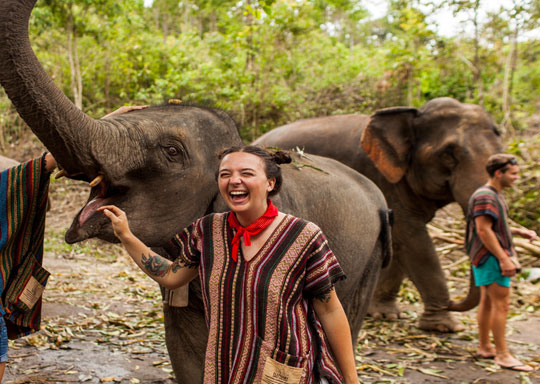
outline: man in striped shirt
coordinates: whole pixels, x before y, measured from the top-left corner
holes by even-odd
[[[505,331],[510,299],[510,278],[516,274],[516,265],[512,262],[510,257],[516,255],[512,239],[512,233],[533,240],[537,236],[534,231],[518,228],[510,228],[507,220],[508,214],[508,208],[501,193],[503,189],[512,186],[519,177],[519,167],[516,159],[513,155],[503,154],[497,154],[489,157],[486,167],[489,177],[488,183],[476,190],[470,198],[467,219],[466,248],[471,260],[476,285],[480,287],[481,297],[477,316],[479,331],[479,347],[477,351],[478,356],[484,358],[494,358],[496,363],[503,368],[519,371],[529,372],[533,369],[512,356],[507,347],[505,337]],[[493,335],[495,349],[491,346],[490,331]]]

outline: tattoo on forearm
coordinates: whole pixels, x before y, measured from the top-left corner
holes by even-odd
[[[141,257],[141,263],[149,273],[155,276],[160,277],[165,276],[169,268],[168,265],[167,260],[159,256],[155,256],[149,255],[147,256],[143,253]]]
[[[329,291],[324,293],[317,296],[316,299],[322,302],[327,303],[330,301],[331,297],[331,292],[335,289],[332,287]]]
[[[179,259],[175,259],[172,264],[171,269],[172,273],[176,273],[178,270],[182,268],[182,264],[181,266]]]

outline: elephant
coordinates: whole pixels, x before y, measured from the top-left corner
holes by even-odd
[[[225,148],[242,144],[236,125],[226,112],[216,109],[185,104],[166,104],[95,120],[77,108],[57,87],[43,69],[32,50],[28,35],[28,21],[36,0],[3,0],[0,4],[0,82],[19,114],[52,154],[67,177],[90,182],[89,199],[75,217],[65,236],[68,244],[94,238],[116,242],[109,220],[97,210],[102,205],[113,204],[125,211],[129,218],[132,232],[150,247],[162,254],[172,236],[205,214],[224,211],[226,207],[219,195],[215,175],[218,165],[218,153]],[[309,220],[321,227],[348,278],[337,284],[336,289],[350,322],[352,336],[355,341],[382,268],[390,263],[391,255],[391,235],[387,205],[382,193],[374,183],[354,170],[333,159],[292,153],[293,163],[282,166],[283,187],[273,200],[280,210]],[[171,306],[170,297],[177,295],[176,291],[165,291],[163,304],[166,344],[177,380],[182,383],[200,383],[208,334],[198,278],[190,284],[186,306]]]
[[[3,156],[0,155],[0,171],[16,166],[20,163],[17,161],[7,157]]]
[[[369,312],[375,316],[395,319],[401,315],[395,301],[404,276],[408,276],[419,291],[424,304],[424,312],[419,318],[418,325],[420,329],[447,332],[460,331],[463,327],[449,311],[466,311],[476,306],[479,300],[479,290],[474,285],[472,277],[468,294],[460,303],[451,303],[444,273],[426,226],[438,209],[456,200],[466,215],[469,196],[480,186],[487,182],[486,161],[489,156],[502,151],[501,136],[491,117],[479,106],[460,102],[451,98],[438,98],[430,101],[420,108],[398,107],[382,109],[371,115],[353,114],[313,118],[298,121],[273,129],[255,140],[255,144],[285,148],[299,147],[307,152],[335,159],[355,169],[375,182],[383,192],[395,218],[392,230],[394,258],[391,265],[380,278]]]

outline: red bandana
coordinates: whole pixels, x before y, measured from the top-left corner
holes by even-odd
[[[240,244],[240,240],[243,235],[246,247],[251,245],[250,236],[256,235],[269,226],[278,215],[278,209],[273,204],[271,200],[268,200],[268,207],[265,213],[254,222],[246,227],[241,226],[236,217],[235,213],[231,212],[228,217],[228,222],[231,227],[237,231],[232,240],[232,258],[236,263],[237,259],[238,249]]]

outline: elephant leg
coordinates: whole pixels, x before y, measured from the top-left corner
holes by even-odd
[[[368,311],[369,315],[375,318],[384,318],[392,320],[397,320],[400,316],[400,310],[396,302],[397,298],[404,276],[404,274],[399,262],[399,253],[395,250],[398,248],[395,243],[394,248],[394,254],[391,264],[381,272],[381,275]]]
[[[189,305],[186,307],[174,307],[170,306],[165,302],[163,306],[165,325],[165,333],[166,343],[172,367],[178,383],[195,384],[202,383],[205,353],[208,337],[208,331],[205,320],[203,303],[201,297],[199,279],[190,282],[189,299]]]
[[[463,325],[455,319],[453,315],[446,309],[449,303],[449,294],[444,273],[434,246],[424,223],[419,220],[415,222],[410,220],[400,223],[396,221],[395,232],[400,242],[400,255],[399,262],[418,290],[424,303],[424,313],[420,316],[418,327],[425,330],[444,332],[455,332],[463,330]]]

